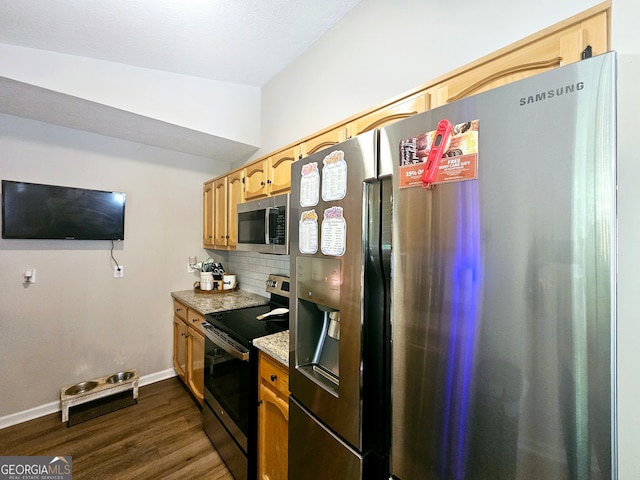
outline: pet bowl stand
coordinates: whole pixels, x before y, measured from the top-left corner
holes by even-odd
[[[136,369],[126,371],[107,375],[93,380],[62,388],[61,395],[62,422],[67,422],[69,419],[69,408],[78,405],[132,389],[133,393],[133,399],[138,399],[139,377]],[[93,387],[85,390],[81,387],[86,384]],[[76,389],[78,393],[73,393]]]

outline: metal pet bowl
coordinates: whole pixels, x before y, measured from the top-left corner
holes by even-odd
[[[85,381],[74,385],[70,387],[65,390],[65,395],[76,395],[87,392],[94,389],[98,386],[98,382],[94,381]]]
[[[135,373],[131,371],[122,371],[124,372],[119,372],[110,376],[106,379],[106,383],[108,383],[113,384],[123,382],[132,379],[135,375]]]

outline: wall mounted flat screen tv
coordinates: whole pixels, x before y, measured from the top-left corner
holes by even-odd
[[[2,180],[2,239],[65,239],[88,240],[124,240],[125,193],[115,192],[13,181]]]

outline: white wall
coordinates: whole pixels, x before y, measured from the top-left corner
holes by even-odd
[[[114,279],[109,241],[0,240],[0,376],[1,380],[0,425],[3,417],[47,404],[56,410],[61,387],[128,368],[136,368],[142,376],[172,370],[171,291],[191,288],[196,276],[185,271],[190,254],[206,259],[207,253],[202,248],[202,183],[229,168],[206,159],[6,115],[0,115],[0,178],[126,192],[125,240],[115,244],[114,256],[124,267],[124,278]],[[24,288],[21,275],[25,268],[37,268],[37,283]]]
[[[618,343],[618,420],[619,478],[623,480],[640,478],[640,410],[637,405],[640,394],[640,377],[637,372],[640,361],[640,350],[637,345],[640,338],[640,298],[638,286],[638,269],[640,265],[640,218],[638,212],[640,204],[640,191],[637,186],[640,175],[640,156],[638,148],[636,122],[640,100],[638,89],[640,82],[640,37],[636,20],[640,17],[640,4],[634,0],[613,0],[612,27],[612,48],[618,52],[618,231],[619,236],[618,279],[618,323],[617,327]]]

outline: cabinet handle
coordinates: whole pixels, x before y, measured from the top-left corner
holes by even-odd
[[[277,375],[273,374],[270,377],[271,381],[274,382],[277,380]]]
[[[264,181],[261,181],[261,186],[264,186],[265,185]]]

